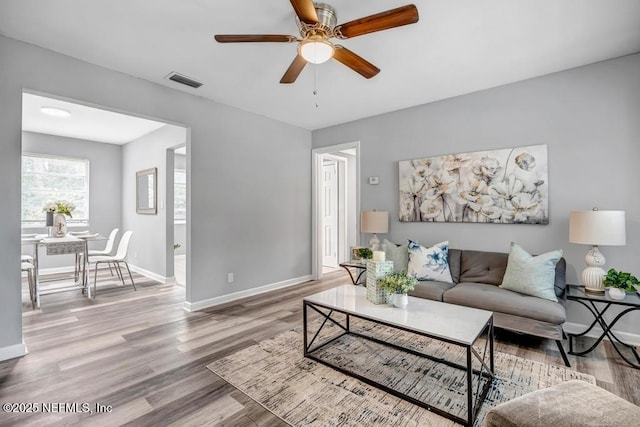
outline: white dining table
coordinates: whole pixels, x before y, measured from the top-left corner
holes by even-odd
[[[45,234],[39,234],[21,238],[21,245],[32,245],[33,249],[35,290],[34,295],[36,308],[40,308],[40,295],[77,290],[79,289],[91,299],[90,275],[88,273],[88,241],[106,240],[106,238],[97,233],[92,234],[88,232],[75,234],[69,233],[63,237],[49,237]],[[73,285],[63,286],[58,287],[41,291],[40,287],[39,266],[39,250],[40,246],[46,248],[46,255],[76,254],[76,265]],[[82,263],[78,262],[78,255],[82,255]]]

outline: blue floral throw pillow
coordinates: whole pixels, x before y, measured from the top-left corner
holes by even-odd
[[[453,283],[448,262],[448,256],[449,242],[445,241],[434,245],[428,248],[423,246],[416,242],[408,240],[408,254],[409,258],[408,265],[408,274],[415,276],[418,280],[437,281]]]

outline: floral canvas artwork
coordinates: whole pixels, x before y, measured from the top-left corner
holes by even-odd
[[[399,181],[400,201],[399,220],[406,222],[452,222],[548,224],[548,180],[547,145],[530,146],[450,155],[405,161],[399,161]]]

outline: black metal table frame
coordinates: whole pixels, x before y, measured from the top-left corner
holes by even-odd
[[[346,263],[340,263],[339,266],[345,269],[348,273],[353,284],[353,285],[357,286],[362,284],[363,286],[364,284],[365,283],[361,283],[360,280],[362,276],[366,271],[366,263],[361,266],[352,264],[353,263],[348,263],[344,262]],[[356,279],[355,280],[353,274],[350,269],[351,268],[355,268],[359,270],[361,270],[360,271]]]
[[[632,305],[618,314],[611,323],[607,323],[603,316],[608,309],[613,305],[621,305],[630,306],[626,304],[622,300],[613,302],[607,301],[595,301],[586,297],[587,304],[584,298],[577,296],[573,296],[568,299],[579,303],[586,307],[593,315],[594,319],[590,326],[584,331],[578,334],[574,334],[568,333],[569,341],[569,354],[579,356],[583,356],[594,350],[604,337],[608,337],[612,345],[621,358],[628,364],[636,369],[640,369],[640,358],[634,347],[621,341],[615,334],[612,329],[615,324],[626,314],[633,311],[640,310],[640,306]],[[602,333],[593,345],[584,351],[578,352],[573,350],[573,338],[583,336],[590,332],[597,324],[602,328]],[[630,349],[635,358],[637,363],[628,360],[618,347],[618,344]],[[595,303],[600,302],[606,305],[601,311]]]
[[[366,383],[423,408],[461,424],[471,426],[475,420],[480,407],[485,398],[494,378],[494,342],[493,317],[490,318],[479,337],[486,331],[487,339],[481,356],[472,345],[461,344],[457,342],[384,322],[378,319],[373,319],[355,314],[341,311],[335,308],[305,301],[303,303],[303,328],[304,356]],[[344,335],[352,335],[362,338],[418,356],[442,363],[455,368],[466,371],[467,381],[467,420],[400,392],[368,378],[321,359],[312,353],[331,343]],[[411,333],[456,345],[465,348],[467,362],[466,366],[449,361],[362,334],[350,330],[350,316]],[[344,331],[344,332],[313,348],[314,342],[327,322],[329,321]],[[324,318],[320,326],[311,340],[308,340],[308,308],[312,309]],[[480,391],[481,379],[479,379],[475,395],[475,403],[473,397],[473,374],[489,379]],[[334,312],[344,314],[346,317],[344,325],[331,317]],[[472,355],[480,362],[480,369],[474,369],[472,365]],[[487,347],[489,347],[489,367],[485,362]],[[319,307],[329,310],[326,314]]]

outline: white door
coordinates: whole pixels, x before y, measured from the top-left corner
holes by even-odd
[[[323,167],[324,214],[323,223],[324,227],[323,262],[324,266],[333,268],[338,267],[338,180],[337,161],[325,159],[323,163]]]

